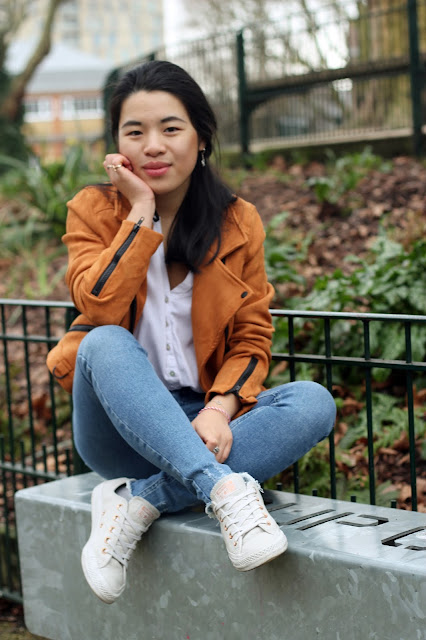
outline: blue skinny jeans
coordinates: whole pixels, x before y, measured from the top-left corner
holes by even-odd
[[[113,325],[95,328],[83,340],[78,351],[73,390],[73,428],[76,448],[86,465],[106,479],[122,477],[135,479],[129,484],[132,495],[144,497],[161,512],[175,512],[203,501],[208,505],[213,486],[224,476],[234,472],[247,472],[261,483],[288,467],[329,434],[334,424],[336,408],[333,398],[323,386],[309,381],[293,382],[261,392],[256,405],[248,412],[232,421],[233,444],[230,455],[224,464],[219,464],[192,427],[191,422],[204,405],[204,395],[189,389],[169,391],[157,376],[144,350],[131,333],[121,327]]]

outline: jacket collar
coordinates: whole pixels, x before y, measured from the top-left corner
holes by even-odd
[[[239,205],[238,200],[230,205],[225,220],[222,231],[221,243],[217,257],[217,259],[223,260],[228,255],[245,244],[248,240],[247,235],[242,226],[238,214]],[[216,247],[212,245],[206,254],[207,262],[214,256]]]
[[[238,211],[241,206],[239,199],[230,204],[222,231],[221,244],[217,257],[218,259],[222,259],[237,249],[244,245],[247,241],[247,235],[242,226],[238,215]],[[114,214],[120,220],[124,220],[131,210],[131,206],[127,199],[117,191]],[[211,246],[207,252],[206,257],[208,263],[215,254],[215,246]]]

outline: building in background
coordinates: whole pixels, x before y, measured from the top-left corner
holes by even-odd
[[[111,68],[111,63],[88,54],[82,53],[63,44],[58,44],[53,46],[50,52],[39,66],[29,84],[24,98],[25,114],[24,130],[28,141],[36,153],[49,160],[61,158],[67,145],[78,143],[86,143],[92,147],[103,139],[104,129],[103,87]],[[18,71],[21,64],[29,55],[31,48],[30,43],[13,43],[10,52],[10,71]]]
[[[116,66],[162,47],[164,42],[163,0],[65,0],[56,15],[53,33],[53,42],[67,45],[78,50],[112,62]],[[26,39],[37,34],[46,10],[47,0],[32,0],[28,5],[28,16],[18,34],[18,39]]]
[[[65,0],[58,12],[52,35],[53,44],[50,52],[39,66],[27,88],[25,99],[25,131],[28,141],[37,153],[47,159],[57,159],[63,157],[67,144],[86,143],[92,147],[103,140],[105,117],[103,103],[103,89],[109,74],[114,68],[149,53],[163,45],[163,10],[161,0]],[[31,54],[46,8],[47,0],[35,0],[28,4],[28,17],[23,24],[8,52],[7,68],[12,74],[20,71]]]

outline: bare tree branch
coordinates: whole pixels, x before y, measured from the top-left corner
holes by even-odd
[[[14,35],[25,18],[27,13],[28,3],[25,3],[25,0],[0,0],[0,68],[4,67],[8,47]]]
[[[24,94],[27,85],[31,79],[36,69],[40,63],[49,52],[51,45],[51,36],[54,18],[57,10],[64,0],[49,0],[45,21],[37,43],[33,52],[23,71],[14,77],[11,83],[10,90],[3,103],[0,107],[0,113],[12,122],[17,119]]]

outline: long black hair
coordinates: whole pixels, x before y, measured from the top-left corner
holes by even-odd
[[[130,70],[117,82],[110,104],[111,134],[117,145],[119,123],[123,102],[133,93],[140,91],[165,91],[178,98],[185,108],[192,124],[205,146],[204,156],[205,166],[201,162],[201,151],[192,174],[188,190],[175,218],[169,234],[166,258],[166,263],[177,262],[183,263],[192,271],[198,271],[205,259],[208,250],[213,244],[216,256],[220,248],[222,224],[229,204],[235,200],[235,196],[212,169],[208,160],[212,153],[217,130],[216,118],[202,90],[192,77],[180,67],[167,61],[155,61],[145,63]]]

